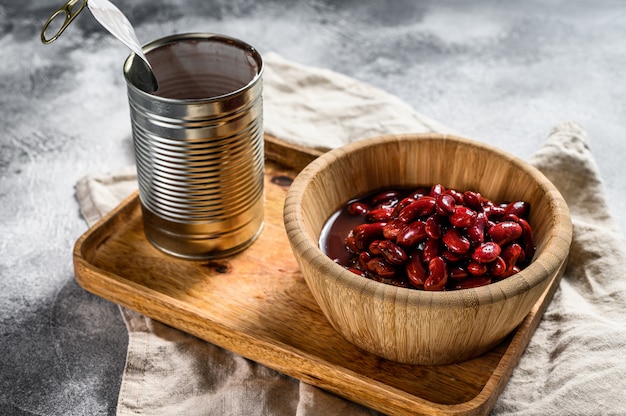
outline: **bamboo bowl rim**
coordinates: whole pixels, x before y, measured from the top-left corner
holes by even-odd
[[[367,297],[383,300],[395,299],[409,305],[427,305],[432,308],[461,308],[504,301],[527,291],[543,282],[555,273],[567,259],[572,237],[572,227],[569,209],[564,199],[556,187],[535,167],[506,151],[469,139],[457,136],[432,133],[386,135],[360,140],[326,152],[308,165],[297,175],[288,192],[284,208],[284,217],[285,227],[292,246],[306,263],[328,276],[333,276],[341,286],[358,291]],[[336,163],[340,163],[352,153],[366,147],[377,146],[387,142],[407,141],[432,140],[454,141],[494,155],[502,159],[502,163],[508,163],[531,176],[548,199],[548,204],[553,225],[542,250],[535,257],[529,265],[518,273],[500,281],[476,288],[464,289],[452,291],[427,291],[398,287],[358,276],[336,263],[319,248],[318,241],[305,230],[302,200],[308,186],[319,172]],[[345,199],[355,197],[351,195]]]

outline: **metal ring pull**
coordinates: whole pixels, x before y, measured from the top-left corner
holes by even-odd
[[[51,43],[59,37],[67,27],[84,8],[87,4],[87,0],[69,0],[51,15],[43,26],[41,33],[41,39],[42,43],[47,44]],[[51,23],[60,15],[64,15],[64,21],[62,25],[52,37],[48,38],[46,36],[46,32]],[[80,4],[77,10],[73,10],[77,4]]]

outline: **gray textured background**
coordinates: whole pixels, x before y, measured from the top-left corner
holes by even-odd
[[[394,93],[421,112],[452,127],[465,136],[492,144],[524,158],[536,150],[555,124],[575,120],[589,132],[590,145],[604,177],[609,200],[623,234],[626,230],[626,163],[626,85],[623,74],[626,68],[626,2],[613,1],[475,1],[471,2],[392,0],[301,1],[273,0],[117,0],[117,4],[135,25],[139,39],[143,42],[174,33],[200,31],[221,33],[247,40],[263,52],[274,51],[296,62],[331,68]],[[127,333],[116,306],[85,292],[73,280],[72,245],[86,229],[74,197],[74,183],[86,174],[107,172],[133,163],[125,88],[120,66],[129,51],[99,26],[86,9],[56,43],[45,47],[39,42],[39,32],[45,20],[61,3],[40,0],[16,1],[0,0],[0,415],[97,415],[114,413],[126,351]]]

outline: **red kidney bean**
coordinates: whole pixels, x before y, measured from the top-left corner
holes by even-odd
[[[372,205],[377,206],[375,205],[388,204],[393,201],[397,202],[402,194],[398,191],[392,190],[390,191],[385,191],[380,193],[376,195],[372,198]]]
[[[510,275],[516,265],[518,259],[522,253],[522,248],[518,243],[514,243],[507,246],[502,250],[501,257],[505,261],[506,265],[506,269],[505,276]]]
[[[484,232],[480,227],[474,226],[472,226],[467,228],[467,236],[470,241],[473,245],[482,244],[484,241]]]
[[[485,241],[484,232],[487,226],[487,218],[484,212],[477,212],[476,218],[473,225],[467,228],[467,236],[471,242],[475,245],[481,244]]]
[[[441,215],[446,216],[450,215],[454,212],[456,205],[456,200],[452,195],[448,194],[441,194],[436,197],[436,211]]]
[[[522,228],[517,222],[509,221],[504,221],[499,223],[498,223],[488,229],[487,233],[492,240],[501,246],[503,246],[514,240],[518,239],[522,234]]]
[[[464,203],[463,198],[463,194],[453,189],[445,189],[444,194],[452,196],[455,200],[456,204],[463,205]]]
[[[384,236],[383,231],[383,227],[387,224],[379,222],[374,223],[367,223],[356,226],[353,230],[353,234],[355,245],[358,250],[365,250],[373,240],[380,239]]]
[[[489,263],[489,273],[493,276],[498,278],[503,277],[506,275],[507,269],[507,265],[505,261],[502,257],[497,257],[493,262]]]
[[[411,284],[415,287],[419,289],[423,289],[425,283],[428,276],[428,271],[425,266],[421,252],[416,251],[411,258],[405,267],[406,274]]]
[[[427,227],[423,221],[417,220],[406,225],[399,231],[396,237],[396,243],[401,246],[406,247],[412,247],[421,242],[426,240],[428,236],[425,229]]]
[[[492,203],[486,205],[485,206],[484,204],[483,209],[487,216],[489,221],[496,221],[503,217],[504,216],[505,208],[498,206],[497,206]]]
[[[389,240],[396,241],[398,235],[404,228],[407,225],[396,218],[394,218],[386,224],[383,228],[383,237]]]
[[[527,264],[526,259],[526,255],[523,247],[522,246],[522,250],[516,262],[516,266],[528,265]]]
[[[465,258],[465,254],[461,254],[455,253],[449,250],[445,250],[441,252],[441,256],[447,261],[451,263],[459,262]]]
[[[431,190],[431,189],[423,187],[421,187],[414,190],[413,191],[409,196],[415,200],[420,198],[424,196],[428,196]]]
[[[510,213],[505,213],[499,220],[499,222],[508,221],[517,222],[519,221],[519,217],[517,215]]]
[[[472,191],[467,191],[463,193],[463,203],[470,208],[476,211],[482,211],[482,197],[480,193]]]
[[[345,240],[345,245],[349,251],[353,252],[352,253],[358,254],[362,251],[356,245],[356,240],[353,235],[349,235]]]
[[[449,216],[449,220],[452,225],[456,227],[460,227],[464,228],[473,225],[474,222],[477,215],[475,211],[467,207],[463,206],[456,206],[453,213]]]
[[[444,193],[446,189],[445,188],[442,184],[436,184],[432,186],[430,191],[429,194],[431,197],[435,197],[439,195]]]
[[[371,210],[366,214],[366,218],[370,221],[375,222],[386,222],[392,219],[392,216],[394,208],[386,206],[382,206]]]
[[[443,225],[443,221],[440,215],[432,215],[426,219],[425,224],[425,232],[429,238],[437,239],[441,238],[443,231],[444,226]]]
[[[397,219],[398,216],[401,211],[407,206],[419,198],[409,197],[405,197],[405,198],[399,201],[396,205],[393,212],[393,217]]]
[[[395,277],[396,273],[396,269],[382,257],[375,256],[367,262],[367,271],[380,277],[380,278],[387,279]]]
[[[456,266],[449,267],[449,276],[450,278],[458,280],[468,278],[469,274],[466,267],[455,265]]]
[[[368,251],[364,251],[359,254],[358,260],[358,264],[361,269],[365,271],[368,269],[367,264],[373,257]]]
[[[471,244],[468,238],[461,234],[459,230],[455,228],[451,228],[445,232],[442,239],[447,248],[454,253],[463,254],[467,252],[470,248]]]
[[[448,275],[446,261],[441,257],[435,257],[429,262],[428,267],[428,277],[424,284],[424,290],[433,291],[438,291],[443,290],[447,282]]]
[[[428,263],[434,258],[440,255],[441,251],[442,251],[441,246],[440,240],[436,239],[427,239],[423,245],[423,258],[424,262]]]
[[[528,216],[530,209],[530,204],[525,201],[516,201],[508,204],[504,209],[504,215],[510,214],[514,214],[518,217],[524,217]]]
[[[379,248],[379,244],[383,241],[387,241],[385,240],[374,240],[369,244],[368,249],[369,253],[373,255],[374,256],[379,256],[383,254]]]
[[[474,252],[472,254],[472,259],[479,263],[488,263],[493,261],[497,259],[501,252],[501,247],[499,244],[492,242],[486,242],[475,248]]]
[[[452,290],[477,287],[504,279],[518,272],[530,262],[535,251],[534,235],[528,220],[530,205],[523,200],[496,204],[475,191],[459,192],[437,183],[430,188],[419,188],[407,193],[396,190],[381,191],[371,196],[353,200],[344,208],[353,221],[362,223],[354,227],[344,239],[348,253],[354,253],[345,267],[352,272],[383,283],[425,290]],[[332,258],[341,259],[343,254]]]
[[[518,222],[521,226],[522,230],[521,240],[523,244],[524,254],[524,263],[529,263],[532,259],[534,255],[536,249],[534,241],[533,231],[529,223],[524,219],[520,218]]]
[[[488,265],[486,264],[477,262],[472,260],[467,265],[467,270],[471,275],[476,276],[481,276],[487,273],[488,269]]]
[[[517,273],[521,270],[520,267],[516,265],[511,270],[507,272],[507,277]]]
[[[407,255],[403,249],[389,240],[383,240],[378,242],[377,248],[385,259],[392,265],[402,265],[406,263],[409,259]]]
[[[427,216],[434,212],[436,203],[435,198],[431,197],[425,196],[414,201],[401,210],[397,218],[406,223],[410,222],[420,217]]]
[[[348,211],[351,215],[355,216],[359,215],[364,216],[368,214],[370,210],[369,206],[363,202],[357,201],[354,202],[348,205]]]

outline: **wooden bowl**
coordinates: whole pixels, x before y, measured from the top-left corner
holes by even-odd
[[[473,358],[494,347],[522,322],[567,259],[572,236],[572,227],[568,207],[557,189],[541,172],[518,158],[505,152],[468,139],[436,134],[409,134],[377,137],[352,143],[324,154],[307,166],[297,177],[291,186],[285,201],[284,219],[289,241],[308,286],[324,314],[335,329],[354,345],[386,359],[409,364],[448,364]],[[537,248],[532,262],[520,272],[504,280],[483,287],[453,291],[433,292],[398,287],[374,281],[352,273],[333,261],[321,251],[318,244],[321,230],[330,216],[352,198],[374,190],[395,187],[432,185],[438,183],[457,190],[473,190],[494,201],[526,200],[531,204],[530,223],[533,229]]]

